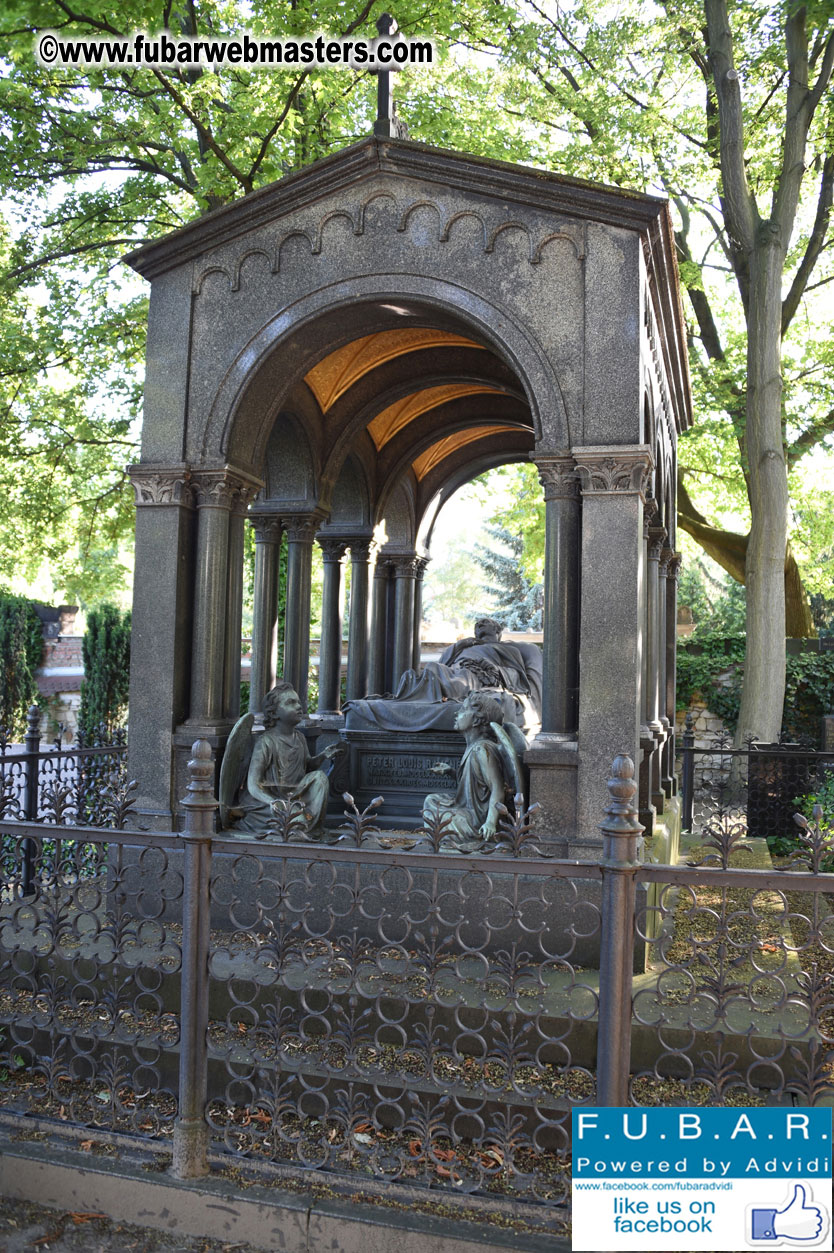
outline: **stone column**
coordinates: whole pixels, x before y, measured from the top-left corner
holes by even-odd
[[[229,629],[228,620],[230,519],[233,509],[239,508],[242,498],[246,503],[261,486],[260,482],[229,466],[192,471],[198,510],[195,600],[192,642],[191,698],[188,727],[209,734],[224,729],[229,717],[225,713],[225,677]]]
[[[371,693],[382,695],[392,686],[389,681],[390,667],[388,628],[388,602],[390,575],[390,564],[388,559],[377,554],[373,582],[371,630],[368,670],[368,689]]]
[[[543,661],[544,676],[542,726],[543,735],[556,740],[575,740],[578,716],[578,641],[580,512],[579,481],[573,456],[534,457],[545,496],[545,560],[544,564]]]
[[[229,539],[227,581],[227,619],[226,652],[224,670],[224,716],[235,722],[240,715],[241,654],[243,575],[245,517],[249,503],[255,493],[254,489],[238,493],[233,501],[229,522]]]
[[[320,714],[338,713],[340,706],[341,657],[342,651],[342,621],[344,604],[343,561],[347,546],[343,539],[320,534],[316,537],[322,552],[324,562],[321,631],[319,655],[319,692],[317,710]]]
[[[254,597],[249,712],[261,712],[264,695],[274,686],[277,676],[277,656],[279,601],[279,570],[282,529],[280,516],[251,513],[250,520],[255,536]]]
[[[194,505],[189,468],[184,464],[169,466],[146,463],[129,467],[136,500],[135,573],[131,641],[129,777],[138,781],[137,814],[150,828],[169,830],[177,800],[171,731],[188,716],[191,641]]]
[[[307,699],[309,664],[312,547],[316,531],[321,522],[320,514],[287,515],[282,519],[288,538],[286,613],[284,639],[283,677],[293,684],[305,708]]]
[[[351,563],[351,583],[349,613],[346,694],[348,700],[363,698],[369,691],[370,631],[369,611],[370,607],[370,566],[373,561],[375,546],[372,537],[359,537],[349,540]]]
[[[677,588],[682,558],[680,554],[670,550],[665,550],[668,555],[665,593],[666,597],[665,634],[666,665],[665,674],[665,711],[669,726],[668,736],[664,749],[663,785],[668,796],[677,795],[677,782],[675,774],[676,743],[675,738],[676,698],[676,651],[677,629]]]
[[[430,562],[430,557],[426,556],[417,557],[415,580],[413,642],[412,660],[411,665],[414,670],[419,671],[421,656],[421,640],[423,593],[423,581],[425,572]]]
[[[644,641],[644,606],[641,588],[644,575],[643,514],[648,478],[653,462],[650,448],[644,444],[573,448],[582,494],[581,604],[580,631],[577,828],[582,832],[594,831],[607,802],[608,763],[621,753],[636,757],[640,738],[642,653]]]
[[[414,620],[415,585],[418,558],[415,553],[398,555],[392,558],[395,583],[394,592],[394,602],[395,608],[392,689],[396,689],[402,674],[412,667]]]
[[[648,702],[649,726],[653,739],[650,768],[650,788],[651,802],[657,813],[662,813],[665,796],[661,787],[661,752],[665,737],[661,716],[661,678],[665,665],[665,639],[661,634],[660,557],[667,534],[666,527],[652,525],[649,529],[647,577],[647,640],[648,662]]]
[[[649,619],[648,594],[648,555],[650,526],[656,512],[656,502],[648,498],[644,511],[642,537],[643,571],[641,583],[641,616],[643,633],[641,659],[640,737],[639,742],[640,752],[638,772],[638,792],[637,799],[639,820],[647,831],[653,831],[656,815],[652,800],[652,783],[651,772],[652,758],[655,742],[651,726],[650,698]]]

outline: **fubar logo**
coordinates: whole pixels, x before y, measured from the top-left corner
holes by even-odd
[[[830,1109],[583,1109],[573,1111],[573,1248],[583,1251],[615,1246],[619,1249],[669,1249],[669,1235],[677,1236],[676,1246],[689,1249],[737,1250],[741,1247],[831,1249],[832,1122]]]

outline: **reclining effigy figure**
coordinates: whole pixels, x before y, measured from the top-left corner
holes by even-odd
[[[458,641],[443,652],[439,662],[429,662],[420,670],[406,670],[392,696],[355,700],[345,707],[386,730],[418,731],[441,728],[444,705],[464,700],[471,691],[488,690],[500,704],[504,723],[514,723],[530,732],[536,730],[541,720],[543,671],[542,651],[533,643],[502,642],[502,625],[488,616],[475,620],[474,636]]]
[[[467,746],[459,765],[456,791],[427,795],[423,805],[423,821],[428,826],[440,823],[444,832],[442,847],[462,852],[475,852],[495,841],[507,793],[514,795],[523,789],[517,745],[502,725],[502,707],[489,692],[473,691],[465,698],[455,718],[455,729],[463,734]],[[432,769],[439,774],[453,769],[448,763],[441,763]],[[511,724],[514,735],[520,737],[519,729]]]
[[[318,766],[343,750],[343,745],[329,745],[318,755],[310,756],[305,736],[297,727],[305,714],[300,699],[290,682],[283,680],[278,682],[264,698],[262,711],[264,730],[258,737],[252,734],[254,714],[246,714],[238,720],[229,739],[221,768],[220,793],[222,826],[261,836],[268,835],[282,809],[291,806],[296,813],[293,829],[313,839],[322,839],[329,791],[328,777]]]

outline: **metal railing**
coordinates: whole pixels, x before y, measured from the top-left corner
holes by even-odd
[[[41,710],[32,704],[27,715],[27,732],[22,745],[12,745],[4,729],[0,728],[0,817],[35,823],[112,828],[124,826],[130,811],[133,788],[126,778],[126,733],[120,728],[111,733],[102,726],[88,745],[81,736],[75,745],[63,747],[61,732],[52,746],[42,750],[40,736]],[[26,843],[22,860],[23,888],[26,895],[32,889],[33,845]],[[15,852],[4,838],[0,843],[0,866],[8,879]],[[61,857],[67,845],[60,841],[51,851],[53,862]]]
[[[746,837],[772,838],[792,831],[798,798],[816,792],[834,767],[834,753],[788,742],[762,743],[751,738],[738,747],[727,733],[712,735],[706,742],[696,743],[693,715],[689,712],[680,741],[682,831],[698,833],[714,823],[736,822]]]
[[[829,972],[834,945],[834,876],[820,872],[832,840],[821,818],[800,831],[796,857],[788,871],[734,869],[730,836],[706,850],[707,864],[672,867],[638,862],[634,767],[627,757],[614,762],[600,861],[565,861],[541,855],[523,811],[490,857],[442,853],[436,832],[401,843],[356,814],[338,845],[217,836],[209,745],[195,743],[182,834],[158,834],[3,821],[0,830],[17,854],[5,867],[0,917],[0,1107],[19,1115],[171,1142],[174,1174],[181,1179],[204,1175],[212,1163],[247,1160],[267,1171],[314,1173],[338,1181],[396,1184],[404,1197],[427,1191],[547,1214],[553,1230],[563,1230],[569,1205],[569,1114],[575,1104],[811,1104],[832,1097],[834,999]],[[58,840],[70,850],[58,863],[50,850]],[[32,873],[22,870],[28,841]]]

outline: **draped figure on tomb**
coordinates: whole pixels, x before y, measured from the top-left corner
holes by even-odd
[[[299,697],[289,681],[281,680],[264,696],[263,711],[264,732],[256,736],[251,733],[255,715],[246,714],[237,722],[228,742],[221,769],[220,792],[222,826],[261,836],[276,826],[277,815],[289,804],[299,815],[292,828],[314,839],[322,839],[329,791],[328,776],[318,766],[344,750],[341,744],[328,745],[319,755],[310,756],[305,735],[297,728],[305,713]]]
[[[439,662],[429,662],[420,670],[405,670],[393,695],[349,702],[348,708],[364,719],[384,729],[416,731],[439,728],[443,719],[442,702],[463,702],[470,692],[482,690],[490,692],[499,704],[504,722],[516,724],[529,732],[541,725],[543,662],[541,649],[535,644],[502,640],[503,626],[492,618],[482,617],[475,621],[474,636],[457,641],[443,652]]]

